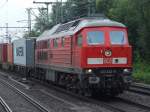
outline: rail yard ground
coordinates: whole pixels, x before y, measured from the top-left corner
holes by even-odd
[[[55,89],[51,86],[46,86],[43,84],[36,81],[27,80],[23,80],[22,77],[21,77],[16,74],[12,73],[8,73],[1,71],[0,74],[0,95],[13,112],[39,112],[37,111],[44,112],[95,112],[149,112],[150,110],[150,95],[146,94],[142,94],[141,92],[133,92],[131,87],[131,91],[126,91],[122,94],[114,98],[108,99],[107,98],[103,99],[104,98],[99,97],[95,99],[95,98],[84,97],[76,95],[74,96],[71,94],[65,93],[58,89]],[[29,97],[28,101],[25,97],[24,97],[18,92],[16,92],[16,89],[21,92],[25,95]],[[39,110],[36,105],[38,105],[42,106],[40,107],[46,109],[44,110]],[[144,88],[143,92],[148,92],[150,93],[149,89],[145,90]],[[145,85],[142,85],[141,89],[145,87]],[[150,86],[146,86],[147,89]]]

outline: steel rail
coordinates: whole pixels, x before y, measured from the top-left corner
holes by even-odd
[[[150,87],[145,86],[140,84],[134,83],[135,84],[131,84],[130,89],[129,87],[128,91],[141,94],[145,95],[150,96]]]
[[[87,97],[77,94],[75,94],[69,91],[67,91],[64,89],[56,86],[52,84],[50,84],[44,83],[36,79],[31,79],[37,82],[45,85],[46,86],[51,88],[52,89],[57,90],[55,91],[60,91],[60,92],[71,96],[79,99],[83,101],[89,102],[97,105],[102,106],[107,109],[111,110],[115,112],[128,112],[115,106],[111,104],[108,103],[110,102],[104,101],[96,100],[92,98]],[[117,100],[126,104],[128,104],[135,107],[140,108],[144,110],[146,110],[150,111],[150,107],[139,103],[134,102],[129,100],[123,99],[119,97],[115,97],[115,100]]]
[[[72,93],[74,92],[67,91],[64,89],[56,86],[52,84],[45,83],[39,80],[35,79],[31,79],[31,80],[39,83],[46,86],[51,88],[52,89],[60,92],[64,94],[66,94],[70,96],[74,97],[83,101],[89,102],[103,107],[112,111],[117,112],[128,112],[115,106],[111,104],[108,103],[110,102],[108,102],[97,100],[87,97],[77,94]],[[150,107],[131,101],[128,101],[128,100],[117,97],[116,96],[116,100],[117,100],[124,103],[135,106],[136,107],[141,108],[141,109],[150,111]],[[43,94],[45,94],[44,92]]]
[[[7,112],[13,112],[7,104],[3,99],[4,98],[0,97],[0,102],[6,111]]]
[[[132,105],[136,107],[140,108],[144,110],[146,110],[150,112],[150,107],[142,104],[138,103],[125,99],[118,97],[117,96],[116,100],[127,104]]]
[[[127,112],[123,110],[118,108],[111,105],[109,105],[109,103],[103,101],[95,100],[95,99],[84,96],[77,94],[74,93],[70,91],[65,91],[67,90],[60,87],[58,87],[55,85],[42,82],[36,79],[31,79],[31,80],[39,83],[46,86],[47,87],[48,87],[61,93],[71,96],[71,97],[79,99],[79,100],[88,102],[102,107],[112,111],[115,112]],[[44,91],[43,94],[45,94]]]
[[[14,86],[5,81],[1,79],[0,78],[0,82],[7,86],[11,88],[23,97],[35,107],[37,108],[42,112],[51,112],[49,110],[40,104],[32,98],[28,96],[28,95],[24,93]]]
[[[150,85],[147,85],[138,83],[135,83],[131,84],[131,87],[141,88],[142,89],[149,90],[150,92]]]

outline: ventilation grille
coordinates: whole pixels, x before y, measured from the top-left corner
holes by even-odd
[[[64,24],[57,28],[55,32],[53,33],[55,34],[65,31],[74,30],[77,26],[79,24],[80,20],[76,20],[78,21],[75,21]]]

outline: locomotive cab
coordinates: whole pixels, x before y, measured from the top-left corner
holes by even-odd
[[[85,28],[79,33],[78,37],[81,37],[78,40],[80,44],[83,43],[80,45],[81,55],[81,69],[82,67],[85,75],[85,76],[88,80],[88,82],[91,89],[92,87],[92,92],[99,91],[103,93],[114,94],[118,94],[123,92],[123,90],[128,88],[131,82],[132,62],[131,58],[132,56],[132,49],[128,41],[127,28],[123,27],[109,26],[104,26],[100,27],[89,27]]]
[[[99,28],[91,28],[83,30],[83,45],[82,50],[83,58],[82,56],[83,61],[81,62],[81,66],[84,68],[90,68],[101,67],[106,68],[104,67],[110,68],[108,67],[121,68],[131,68],[131,47],[128,42],[127,32],[125,28],[104,27],[103,27]]]

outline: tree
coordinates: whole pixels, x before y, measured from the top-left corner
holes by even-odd
[[[24,38],[33,37],[38,37],[40,34],[41,33],[34,30],[33,29],[30,33],[26,32],[23,36]]]
[[[107,15],[109,11],[109,10],[112,6],[114,0],[96,0],[96,12],[97,12]]]
[[[87,16],[88,15],[88,11],[89,3],[87,0],[81,0],[83,1],[77,0],[67,0],[67,2],[63,5],[60,4],[62,3],[58,3],[55,5],[53,5],[52,12],[53,12],[52,15],[52,21],[56,23],[65,22],[69,21],[83,17]]]
[[[54,24],[50,17],[51,17],[51,14],[48,15],[49,16],[49,20],[47,20],[47,13],[46,10],[40,9],[39,10],[39,15],[40,16],[36,17],[36,22],[34,26],[35,31],[40,32],[42,32],[47,29],[50,29]]]
[[[143,1],[138,0],[134,1],[136,0],[131,1],[136,3],[134,3],[135,5],[135,9],[137,10],[138,24],[139,26],[138,27],[139,43],[138,42],[140,49],[140,53],[144,59],[145,58],[150,64],[150,18],[149,20],[150,14],[150,1],[148,0],[141,0]]]

